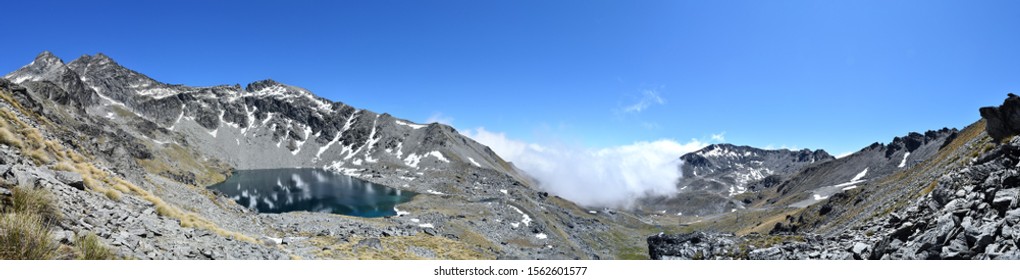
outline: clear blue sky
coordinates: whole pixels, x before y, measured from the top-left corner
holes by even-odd
[[[765,147],[825,148],[836,155],[913,131],[964,126],[978,120],[977,107],[1000,103],[1007,92],[1020,92],[1020,1],[475,1],[241,1],[55,1],[11,1],[4,4],[4,41],[0,48],[0,72],[13,71],[46,49],[69,61],[82,54],[106,53],[122,64],[165,82],[195,85],[242,84],[266,78],[304,87],[327,98],[421,122],[441,113],[460,129],[482,127],[528,141],[546,141],[550,138],[598,148],[664,138],[682,141],[723,133],[727,142]],[[647,108],[633,110],[644,97]]]

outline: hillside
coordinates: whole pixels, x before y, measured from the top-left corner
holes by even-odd
[[[781,184],[794,184],[824,177],[822,169],[844,169],[847,175],[861,168],[849,168],[847,164],[863,154],[886,168],[883,176],[851,178],[854,188],[847,188],[807,204],[792,204],[780,211],[766,211],[752,219],[746,214],[722,218],[682,234],[661,234],[648,238],[652,258],[710,259],[1020,259],[1015,239],[1017,205],[1015,164],[1020,161],[1020,138],[1011,136],[1020,132],[1008,116],[1018,108],[1018,98],[1012,94],[1001,107],[981,108],[982,119],[959,132],[947,129],[926,133],[923,138],[914,135],[913,145],[905,141],[901,153],[912,152],[907,158],[920,154],[927,158],[890,168],[889,158],[896,158],[896,153],[887,145],[876,144],[848,157],[806,169],[790,180]],[[736,235],[705,232],[720,229],[735,231]],[[796,197],[779,197],[774,202],[797,201]],[[783,193],[778,186],[772,195]],[[882,160],[880,154],[891,155]],[[998,141],[988,135],[997,135]]]

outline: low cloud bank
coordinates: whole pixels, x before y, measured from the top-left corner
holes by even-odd
[[[464,131],[465,135],[489,147],[504,159],[511,162],[538,180],[540,187],[549,192],[586,206],[599,207],[628,208],[632,206],[636,199],[646,195],[674,195],[676,191],[676,182],[681,177],[679,157],[685,153],[692,152],[704,147],[708,144],[694,139],[686,143],[665,139],[648,142],[637,142],[627,145],[598,149],[591,149],[558,145],[543,145],[510,139],[503,133],[490,132],[482,128]]]

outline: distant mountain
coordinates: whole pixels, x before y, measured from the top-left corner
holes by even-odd
[[[751,207],[805,207],[862,183],[889,175],[924,161],[936,154],[942,146],[954,139],[959,131],[953,129],[944,128],[940,130],[915,133],[895,138],[888,144],[875,143],[853,154],[837,159],[823,150],[809,151],[770,150],[727,144],[711,145],[701,150],[683,155],[681,168],[683,176],[677,183],[678,192],[673,197],[650,197],[643,199],[640,208],[643,212],[674,215],[708,215],[734,211]]]
[[[729,144],[714,144],[694,152],[680,156],[682,176],[677,184],[677,194],[670,198],[648,198],[640,204],[644,211],[663,214],[700,215],[719,213],[744,208],[737,196],[746,192],[760,190],[763,185],[775,183],[811,164],[833,160],[833,156],[822,150],[811,151],[806,149],[798,151],[782,150],[769,150]]]

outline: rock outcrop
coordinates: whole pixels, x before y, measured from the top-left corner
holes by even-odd
[[[1017,135],[1020,131],[1020,97],[1011,93],[1001,106],[995,107],[986,107],[980,108],[980,114],[987,122],[987,134],[998,142],[1007,137]]]

